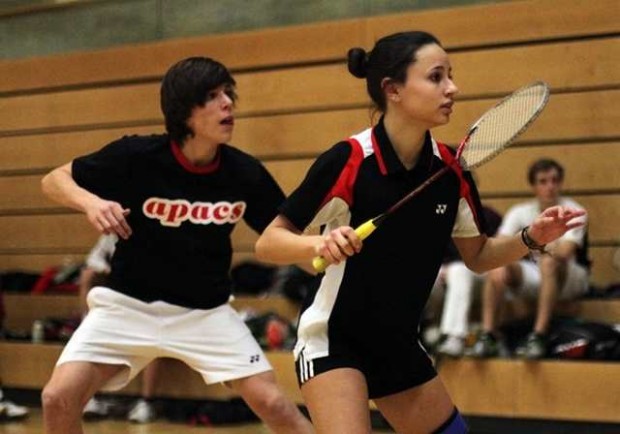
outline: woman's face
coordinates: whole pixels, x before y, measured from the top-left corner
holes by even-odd
[[[231,139],[234,126],[234,118],[233,114],[234,104],[233,96],[235,90],[229,85],[222,85],[208,92],[204,105],[195,107],[194,108],[187,122],[188,127],[193,131],[195,138],[215,144],[228,143]]]
[[[406,83],[397,85],[398,90],[397,109],[402,110],[405,115],[429,128],[448,123],[451,114],[455,95],[459,92],[452,79],[452,70],[448,56],[444,49],[435,44],[429,44],[420,48],[416,54],[416,60],[408,67]]]

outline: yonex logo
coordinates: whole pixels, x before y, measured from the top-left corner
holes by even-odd
[[[435,209],[436,214],[445,214],[445,213],[447,209],[447,204],[437,204],[436,211]]]
[[[146,216],[153,219],[159,220],[163,226],[176,227],[180,226],[182,222],[188,220],[193,223],[206,225],[211,223],[220,225],[228,223],[237,223],[242,217],[246,207],[246,203],[242,201],[233,203],[222,201],[214,203],[206,202],[198,202],[190,203],[189,201],[180,199],[174,200],[154,197],[146,200],[143,205],[143,211]]]
[[[260,355],[256,354],[258,355],[252,355],[250,358],[250,363],[255,363],[259,362],[260,358]]]

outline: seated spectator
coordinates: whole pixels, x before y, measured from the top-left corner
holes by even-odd
[[[534,195],[535,199],[510,207],[498,231],[498,235],[512,235],[521,232],[524,242],[531,250],[530,257],[489,272],[484,284],[482,314],[483,330],[469,354],[475,357],[492,357],[498,355],[499,350],[497,333],[498,315],[506,290],[510,290],[514,295],[537,299],[537,310],[533,329],[526,339],[516,350],[516,356],[531,359],[539,359],[546,355],[546,337],[556,301],[576,298],[586,293],[588,289],[587,230],[585,225],[571,229],[551,244],[544,246],[539,246],[529,239],[525,230],[540,212],[551,206],[560,205],[580,209],[584,208],[572,199],[560,196],[564,177],[564,169],[558,162],[547,159],[542,159],[535,162],[529,169],[528,180]]]
[[[470,270],[461,259],[455,247],[452,244],[446,256],[446,262],[442,267],[441,273],[445,287],[445,293],[440,328],[440,332],[442,336],[442,341],[437,349],[438,353],[446,356],[457,357],[462,356],[465,345],[465,339],[468,333],[469,314],[475,290],[481,287],[485,274],[478,274]],[[484,217],[487,224],[487,236],[494,236],[501,222],[501,215],[488,206],[483,206]]]
[[[117,235],[101,235],[94,247],[90,251],[80,275],[80,298],[82,318],[88,313],[87,296],[90,289],[105,282],[106,275],[110,273],[110,260],[114,253],[117,240]],[[143,373],[141,395],[129,411],[127,416],[128,420],[138,423],[147,423],[156,419],[156,412],[153,404],[159,361],[155,360],[145,368]],[[95,396],[89,400],[83,411],[84,418],[99,418],[108,416],[111,405],[105,400]]]

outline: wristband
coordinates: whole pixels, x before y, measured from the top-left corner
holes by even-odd
[[[528,232],[529,226],[527,226],[522,229],[521,233],[521,237],[522,241],[527,248],[531,250],[535,250],[541,252],[541,253],[545,253],[545,244],[541,244],[543,245],[537,243],[529,236]]]

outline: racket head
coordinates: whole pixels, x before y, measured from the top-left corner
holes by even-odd
[[[458,148],[457,157],[461,167],[465,170],[470,170],[479,166],[493,158],[508,146],[536,120],[548,102],[549,96],[549,87],[544,81],[536,81],[517,90],[504,98],[480,117],[471,127],[468,134]]]

